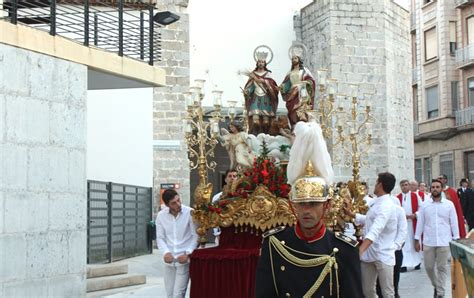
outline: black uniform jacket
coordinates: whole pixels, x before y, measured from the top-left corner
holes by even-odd
[[[258,263],[256,277],[256,297],[260,298],[279,297],[303,297],[315,283],[324,268],[324,264],[314,267],[302,267],[292,264],[283,258],[270,243],[269,239],[273,236],[281,243],[285,245],[294,256],[302,259],[315,258],[306,254],[331,255],[336,247],[339,250],[335,254],[337,262],[337,275],[334,266],[324,280],[312,297],[338,297],[337,280],[339,281],[339,297],[349,297],[354,298],[363,297],[361,281],[361,275],[359,255],[357,248],[349,244],[346,238],[338,233],[338,237],[328,229],[318,241],[310,242],[301,239],[296,235],[294,227],[288,227],[264,238],[261,250],[261,255]],[[330,290],[330,280],[332,276],[332,294]]]

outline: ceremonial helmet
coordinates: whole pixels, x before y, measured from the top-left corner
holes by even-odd
[[[305,202],[323,202],[327,201],[330,194],[330,188],[334,175],[331,159],[320,126],[315,122],[298,122],[295,126],[294,130],[295,138],[290,153],[290,157],[287,169],[288,184],[292,185],[290,199],[292,203]]]
[[[290,199],[293,203],[312,202],[325,202],[328,200],[329,192],[329,187],[325,179],[316,175],[311,161],[308,161],[305,168],[306,174],[302,177],[298,179],[293,183],[291,191],[291,195]]]

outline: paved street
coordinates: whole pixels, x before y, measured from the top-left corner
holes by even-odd
[[[141,256],[124,260],[116,263],[127,263],[129,266],[129,273],[143,274],[147,274],[147,284],[145,285],[134,287],[129,289],[123,288],[120,293],[113,291],[109,293],[106,297],[120,298],[125,297],[155,297],[162,298],[166,297],[164,288],[163,275],[163,264],[161,260],[161,256],[157,250],[155,250],[153,255],[149,255]],[[404,298],[428,298],[433,296],[433,288],[422,266],[422,269],[401,274],[400,287],[400,296]],[[450,289],[450,281],[448,281],[447,289]],[[451,297],[450,291],[445,297]],[[189,288],[188,293],[187,297],[189,297]],[[93,297],[90,294],[88,296]]]

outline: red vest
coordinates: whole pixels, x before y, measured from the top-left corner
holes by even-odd
[[[418,211],[418,197],[416,193],[412,192],[410,192],[411,196],[411,202],[412,212],[413,214]],[[400,192],[397,196],[397,197],[400,201],[400,204],[403,208],[403,194],[401,193]],[[417,221],[416,218],[412,220],[413,226],[413,230],[415,234],[416,231],[416,225]]]

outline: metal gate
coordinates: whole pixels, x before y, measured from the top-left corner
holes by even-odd
[[[88,180],[87,186],[88,204],[88,216],[87,259],[87,264],[112,262],[121,259],[149,253],[151,253],[150,240],[148,236],[149,224],[152,218],[152,188],[106,182]]]

